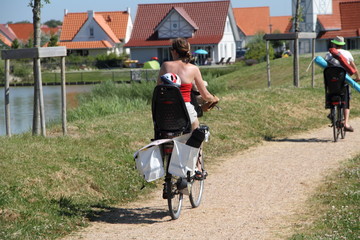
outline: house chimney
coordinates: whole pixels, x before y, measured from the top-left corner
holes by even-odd
[[[130,7],[127,7],[127,11],[130,16]]]
[[[89,19],[94,18],[95,12],[93,10],[89,10],[87,11],[88,13],[88,17]]]
[[[68,10],[66,9],[64,9],[64,15],[65,17],[68,13]]]

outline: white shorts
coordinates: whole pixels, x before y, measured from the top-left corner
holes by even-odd
[[[191,124],[194,123],[197,118],[197,112],[195,110],[194,106],[189,102],[185,102],[186,107],[190,118]]]

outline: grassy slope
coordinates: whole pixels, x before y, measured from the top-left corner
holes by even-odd
[[[59,137],[60,127],[52,128],[49,138],[33,137],[27,134],[10,138],[0,138],[0,143],[3,147],[0,152],[0,239],[54,239],[87,224],[86,218],[96,216],[99,210],[105,210],[108,206],[133,200],[155,187],[157,183],[145,183],[138,175],[135,169],[132,154],[139,148],[149,142],[153,133],[149,100],[152,90],[153,84],[123,85],[116,86],[109,84],[98,88],[96,96],[88,97],[78,109],[70,114],[69,137]],[[292,88],[292,58],[272,61],[272,89],[267,89],[266,71],[264,63],[250,67],[241,66],[238,71],[213,79],[214,74],[204,74],[204,78],[209,82],[211,91],[221,98],[221,111],[214,110],[203,117],[202,121],[211,127],[212,139],[206,151],[210,165],[215,163],[215,159],[229,155],[260,143],[264,140],[276,137],[284,137],[294,133],[322,126],[328,123],[323,105],[324,97],[321,70],[317,68],[316,75],[316,88],[310,88],[310,73],[304,72],[311,58],[301,58],[301,88]],[[353,106],[359,105],[358,97],[354,94]],[[360,112],[354,108],[351,116],[359,116]],[[145,184],[145,189],[140,188]]]

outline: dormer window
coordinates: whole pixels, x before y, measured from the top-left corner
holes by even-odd
[[[179,7],[174,7],[176,8],[172,8],[169,12],[154,30],[158,32],[158,36],[161,40],[161,38],[171,38],[182,37],[187,38],[192,37],[195,32],[198,28],[194,21],[193,21],[183,8]]]
[[[89,30],[90,30],[89,34],[90,32],[90,37],[94,37],[94,28],[92,27],[91,26]]]

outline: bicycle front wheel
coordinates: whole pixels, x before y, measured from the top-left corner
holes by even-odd
[[[178,219],[180,215],[182,206],[183,198],[183,193],[179,191],[177,186],[177,182],[179,182],[179,178],[174,176],[171,176],[171,177],[166,183],[167,196],[169,212],[173,220]]]
[[[191,191],[189,196],[190,202],[192,207],[195,208],[199,206],[201,202],[204,189],[204,179],[200,180],[195,180],[197,179],[192,178],[191,183]],[[202,169],[204,169],[204,157],[202,151],[200,151],[199,154],[200,161],[201,163]]]
[[[339,114],[338,121],[339,119],[339,125],[341,138],[344,139],[346,134],[345,128],[344,130],[345,125],[344,120],[345,122],[344,116],[345,118],[344,113],[344,107],[340,107],[338,112]]]

